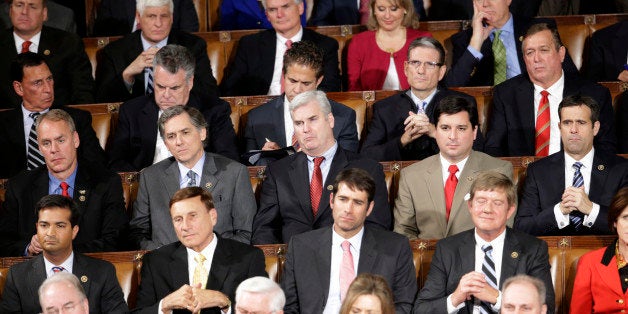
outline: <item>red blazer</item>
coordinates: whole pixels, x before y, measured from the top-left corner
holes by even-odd
[[[389,67],[390,53],[382,50],[377,46],[376,37],[376,31],[365,31],[353,36],[348,47],[347,62],[347,73],[348,77],[349,91],[381,90]],[[431,33],[424,31],[407,28],[406,35],[406,41],[404,47],[393,54],[396,70],[399,78],[401,90],[409,89],[409,85],[404,70],[404,61],[406,61],[409,44],[415,39],[419,37],[428,36],[432,37]]]
[[[572,295],[570,309],[570,313],[617,313],[623,310],[628,310],[628,293],[623,293],[620,281],[619,273],[617,267],[615,253],[615,243],[607,247],[599,249],[588,253],[582,256],[579,260]]]

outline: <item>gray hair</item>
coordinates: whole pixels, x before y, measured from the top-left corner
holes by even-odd
[[[289,109],[291,116],[294,111],[300,107],[305,105],[311,102],[316,102],[325,116],[325,119],[327,119],[327,115],[331,112],[331,106],[329,101],[324,92],[316,90],[311,91],[307,91],[297,95],[293,99],[290,103]]]
[[[52,109],[47,112],[40,114],[35,122],[36,130],[37,130],[42,121],[47,120],[56,122],[59,121],[63,121],[67,123],[72,133],[76,131],[75,123],[72,118],[66,111],[59,109]]]
[[[283,309],[286,301],[285,294],[279,285],[269,278],[260,276],[256,276],[242,281],[236,290],[236,294],[235,298],[237,304],[244,293],[258,294],[262,294],[270,297],[269,312],[275,313]]]
[[[188,80],[194,75],[195,65],[195,59],[187,48],[183,46],[173,44],[169,44],[159,49],[153,60],[153,69],[159,66],[172,74],[176,74],[180,69],[184,71],[186,75],[186,80]]]
[[[81,297],[81,301],[86,298],[86,294],[77,277],[73,274],[66,272],[61,272],[47,278],[40,286],[38,290],[39,300],[40,304],[42,304],[42,297],[45,293],[52,285],[57,283],[64,284],[71,286]]]
[[[261,2],[265,10],[266,10],[267,6],[266,1],[268,0],[261,0]],[[297,4],[297,5],[303,2],[303,0],[294,0],[295,4]]]
[[[445,63],[445,54],[446,56],[445,50],[441,43],[436,39],[431,37],[423,36],[425,37],[420,37],[413,40],[408,47],[407,60],[411,59],[410,58],[410,54],[412,50],[418,47],[421,47],[435,49],[439,54],[439,59],[438,63],[443,64]]]
[[[541,305],[546,304],[546,288],[544,282],[539,279],[538,278],[523,274],[520,274],[509,278],[504,281],[502,288],[502,292],[506,291],[506,290],[511,284],[520,283],[528,283],[532,285],[535,289],[538,294]]]
[[[137,0],[136,5],[136,9],[140,16],[142,16],[146,7],[153,7],[168,6],[169,8],[170,13],[172,14],[174,10],[174,5],[172,0]]]
[[[164,127],[166,122],[175,117],[185,113],[189,114],[190,121],[195,128],[200,131],[202,129],[207,128],[207,123],[204,117],[201,112],[197,109],[193,107],[187,106],[177,105],[168,108],[164,110],[162,114],[158,120],[158,126],[160,135],[163,139],[165,135]]]

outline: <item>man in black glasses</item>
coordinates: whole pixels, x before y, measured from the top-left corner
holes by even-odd
[[[445,89],[439,85],[447,70],[445,63],[445,51],[441,43],[431,37],[421,37],[416,39],[410,44],[404,70],[411,88],[390,97],[381,100],[374,104],[372,121],[360,153],[380,161],[399,160],[420,160],[440,152],[433,136],[435,118],[433,114],[435,105],[446,96],[457,95],[466,98],[475,105],[475,99],[469,95]],[[479,131],[472,149],[481,151],[483,144],[482,136]]]

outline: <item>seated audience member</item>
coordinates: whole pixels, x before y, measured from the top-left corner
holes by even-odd
[[[367,171],[374,178],[377,188],[374,197],[374,208],[366,223],[385,229],[391,229],[391,216],[383,170],[379,163],[348,151],[340,147],[333,136],[334,117],[326,94],[320,91],[308,91],[297,95],[290,104],[289,108],[294,127],[294,131],[301,151],[270,164],[265,170],[266,178],[262,184],[259,209],[254,219],[252,243],[261,244],[287,243],[293,235],[333,225],[332,211],[329,202],[329,189],[336,175],[345,168],[360,168]]]
[[[38,289],[39,301],[43,308],[43,314],[50,314],[59,313],[67,308],[73,309],[73,313],[82,314],[90,314],[89,301],[78,279],[75,275],[68,273],[60,273],[45,280]]]
[[[404,69],[404,62],[408,54],[408,48],[411,42],[416,38],[424,36],[432,36],[429,32],[418,30],[418,19],[414,11],[414,7],[411,0],[369,0],[370,13],[367,25],[369,30],[353,36],[348,48],[347,63],[348,91],[375,90],[395,90],[408,89],[409,85]]]
[[[152,61],[154,72],[154,81],[156,88],[153,94],[141,96],[123,103],[119,110],[118,121],[108,152],[111,169],[118,171],[138,171],[150,165],[172,156],[158,135],[158,118],[166,108],[178,105],[186,105],[200,109],[209,125],[206,150],[237,160],[239,156],[236,144],[236,135],[230,117],[231,110],[229,104],[215,96],[203,97],[196,93],[191,92],[195,75],[194,58],[187,48],[177,45],[167,45],[158,51]]]
[[[370,12],[370,0],[363,1],[345,0],[317,0],[312,11],[312,14],[308,21],[308,24],[314,26],[337,25],[352,25],[359,24],[366,25],[368,21]],[[412,0],[417,16],[422,20],[426,18],[426,14],[423,0]]]
[[[242,281],[236,290],[235,297],[236,306],[235,310],[235,314],[265,313],[282,314],[286,299],[283,291],[279,285],[267,277],[257,276]]]
[[[589,49],[589,55],[586,66],[587,70],[587,76],[594,81],[617,81],[628,82],[628,21],[621,21],[617,23],[593,33]]]
[[[44,164],[44,160],[38,147],[35,123],[37,116],[46,112],[52,107],[64,110],[71,116],[75,123],[81,142],[78,152],[80,156],[96,164],[106,165],[106,157],[100,145],[92,126],[92,117],[88,112],[63,105],[52,105],[55,98],[54,84],[55,80],[43,56],[30,52],[26,52],[17,56],[12,62],[10,74],[14,90],[21,99],[21,105],[17,108],[0,111],[0,146],[4,151],[0,156],[0,178],[10,178],[22,171],[34,169]]]
[[[123,36],[141,29],[141,19],[136,10],[136,0],[101,0],[98,8],[93,31],[93,36]],[[172,23],[172,29],[185,32],[199,32],[199,22],[198,17],[193,0],[173,0]]]
[[[128,230],[128,219],[125,212],[121,181],[119,175],[87,160],[77,158],[77,152],[80,142],[74,123],[70,115],[63,110],[53,109],[38,117],[36,122],[37,142],[46,164],[33,170],[21,173],[7,181],[5,197],[0,214],[0,256],[9,256],[36,255],[42,252],[42,244],[36,234],[37,216],[35,210],[36,201],[49,194],[59,194],[72,198],[78,206],[81,216],[77,224],[81,230],[72,243],[75,252],[117,251],[120,238]]]
[[[319,49],[311,42],[304,41],[294,43],[292,48],[285,53],[283,63],[284,94],[266,103],[251,110],[247,114],[246,125],[244,133],[244,151],[259,150],[274,150],[289,146],[295,146],[296,140],[289,110],[289,106],[294,97],[300,93],[306,91],[316,90],[323,79],[323,57]],[[333,134],[341,147],[352,152],[357,152],[359,143],[357,132],[355,111],[348,107],[333,100],[329,100],[334,118]],[[258,165],[266,163],[270,160],[261,160]]]
[[[628,92],[625,91],[615,99],[615,121],[617,137],[617,153],[624,154],[628,153],[628,124],[625,122],[628,121]]]
[[[537,236],[604,234],[610,233],[607,223],[608,207],[616,191],[628,184],[628,161],[621,157],[598,149],[593,145],[594,137],[600,130],[599,106],[592,98],[584,96],[570,96],[563,99],[558,108],[559,124],[563,150],[530,164],[527,168],[523,191],[515,221],[515,229]]]
[[[526,65],[527,73],[508,80],[494,88],[492,112],[489,113],[488,126],[484,150],[494,156],[537,156],[542,157],[558,152],[561,148],[558,111],[558,106],[564,97],[578,94],[592,98],[600,105],[600,129],[595,138],[594,144],[597,149],[612,153],[616,150],[613,116],[612,99],[608,89],[598,84],[582,79],[576,74],[571,74],[563,70],[561,64],[565,57],[566,51],[560,40],[557,30],[549,28],[547,24],[542,23],[531,26],[523,38],[522,48]]]
[[[516,11],[509,10],[510,0],[494,0],[490,1],[468,1],[468,3],[473,2],[473,15],[470,28],[455,34],[451,37],[453,48],[452,66],[445,79],[446,84],[451,87],[458,86],[492,86],[526,72],[526,67],[534,67],[526,58],[526,49],[522,49],[521,37],[526,34],[528,27],[533,24],[542,22],[550,24],[552,30],[556,30],[555,22],[550,19],[536,19],[516,15]],[[562,59],[566,57],[563,66],[567,73],[577,74],[578,70],[568,54],[563,53]]]
[[[357,274],[368,273],[379,275],[393,287],[394,305],[397,313],[411,313],[412,305],[417,290],[416,273],[408,240],[401,235],[365,224],[365,220],[371,213],[374,207],[374,198],[376,191],[376,183],[366,170],[355,168],[348,168],[340,172],[333,181],[329,204],[333,217],[333,225],[296,235],[291,238],[281,279],[281,284],[286,296],[286,305],[284,309],[285,313],[338,313],[346,297],[349,286]]]
[[[434,108],[442,98],[452,95],[466,98],[475,105],[475,99],[469,95],[438,86],[446,71],[445,60],[445,51],[442,45],[435,39],[431,37],[421,37],[414,40],[408,47],[408,56],[404,65],[404,69],[410,89],[376,102],[373,106],[373,117],[368,129],[368,134],[361,150],[364,156],[380,161],[399,160],[420,160],[438,153],[438,147],[433,137],[434,123]],[[474,142],[474,149],[482,151],[482,136],[478,129],[478,138]]]
[[[167,211],[169,199],[180,188],[191,186],[205,188],[214,195],[216,210],[220,214],[214,228],[215,233],[224,238],[229,238],[246,243],[250,243],[253,218],[256,211],[256,204],[247,169],[241,164],[223,156],[211,153],[206,153],[203,149],[203,142],[207,137],[207,124],[200,112],[194,108],[187,106],[175,106],[164,110],[159,120],[159,131],[165,145],[173,156],[146,168],[141,172],[138,193],[133,208],[133,217],[130,223],[131,239],[138,248],[151,250],[176,241],[177,236],[173,227],[173,222]]]
[[[44,21],[43,25],[55,28],[72,33],[76,33],[76,24],[74,20],[74,13],[72,9],[56,3],[55,1],[46,0],[46,5],[48,18]],[[11,19],[9,15],[10,5],[8,1],[6,2],[3,1],[0,5],[0,28],[4,29],[12,27]]]
[[[546,301],[549,313],[554,313],[555,300],[549,261],[548,247],[545,241],[506,227],[506,221],[516,212],[516,188],[512,181],[503,174],[489,171],[480,173],[472,185],[468,205],[475,228],[441,240],[437,242],[425,284],[418,294],[414,308],[414,313],[452,313],[459,311],[466,313],[498,313],[503,303],[501,298],[504,280],[518,274],[526,274],[542,280],[548,288],[546,292]]]
[[[170,201],[170,213],[178,241],[161,247],[146,254],[142,259],[141,280],[137,297],[137,306],[134,312],[141,313],[167,313],[174,310],[185,310],[195,313],[215,313],[227,313],[237,307],[237,302],[234,306],[236,288],[241,282],[254,276],[266,276],[264,256],[260,249],[235,241],[221,237],[212,231],[221,216],[214,206],[212,193],[200,187],[186,187],[176,192]]]
[[[626,300],[628,284],[625,279],[628,275],[625,256],[628,256],[628,225],[626,219],[628,204],[628,186],[619,190],[611,202],[608,213],[608,228],[618,236],[617,240],[609,246],[592,251],[579,258],[570,306],[570,313],[618,313],[625,309],[625,304],[617,300]]]
[[[74,104],[94,103],[92,68],[84,48],[83,41],[75,34],[43,25],[48,16],[45,0],[11,0],[9,13],[12,28],[0,31],[0,42],[2,42],[0,53],[0,108],[18,108],[21,100],[15,92],[11,83],[10,70],[11,64],[18,54],[28,52],[38,53],[45,60],[57,82],[54,87],[55,96],[54,101],[55,106]]]
[[[324,62],[322,79],[319,88],[327,92],[340,91],[340,79],[338,57],[338,42],[334,39],[302,27],[300,17],[304,12],[303,0],[261,0],[268,18],[274,28],[242,37],[239,41],[234,59],[225,71],[225,75],[221,83],[222,96],[273,95],[282,95],[282,69],[284,53],[291,47],[292,43],[300,41],[309,41],[315,44],[323,53]]]
[[[546,314],[548,308],[546,302],[546,289],[544,282],[537,278],[530,276],[521,274],[509,278],[505,280],[502,286],[502,302],[501,313],[505,314],[516,313]]]
[[[193,90],[201,95],[212,96],[218,96],[217,84],[212,72],[205,41],[198,36],[172,29],[173,21],[173,0],[137,0],[137,14],[141,29],[112,42],[102,49],[102,54],[96,70],[96,99],[100,102],[115,102],[124,101],[147,94],[151,94],[155,88],[153,80],[154,71],[153,66],[153,60],[158,50],[168,44],[176,44],[188,48],[195,58],[195,65]]]
[[[395,307],[393,299],[393,294],[385,279],[381,276],[368,273],[360,273],[352,282],[348,289],[339,312],[340,314],[361,313],[370,313],[391,314],[395,314]]]
[[[72,274],[89,280],[83,280],[82,287],[90,304],[93,313],[127,313],[128,309],[122,290],[118,282],[115,269],[112,264],[106,261],[89,257],[73,251],[72,241],[80,231],[78,224],[81,215],[78,207],[73,200],[65,196],[52,194],[42,197],[34,207],[37,214],[36,233],[37,242],[41,245],[42,253],[30,260],[11,266],[8,273],[2,295],[0,306],[0,313],[32,313],[49,312],[48,305],[42,304],[41,308],[37,300],[35,287],[39,287],[45,279],[61,273]]]
[[[271,29],[272,26],[267,17],[263,6],[260,0],[224,0],[220,3],[219,20],[219,26],[220,30],[237,30],[260,29]],[[303,27],[305,27],[306,21],[306,14],[301,14],[301,23]],[[303,1],[305,13],[307,10],[307,2]]]
[[[430,21],[443,20],[471,20],[474,13],[474,8],[473,1],[463,0],[439,0],[437,1],[430,1],[427,11],[428,17]],[[540,5],[543,0],[511,0],[509,6],[510,12],[516,13],[519,17],[531,18],[536,16]]]
[[[441,239],[461,232],[473,227],[472,215],[468,211],[465,199],[473,183],[481,171],[493,170],[512,178],[513,168],[510,162],[498,159],[472,149],[472,144],[478,131],[478,115],[475,103],[458,96],[446,96],[433,108],[436,124],[433,134],[440,152],[435,155],[402,169],[394,212],[394,231],[404,235],[411,239]]]

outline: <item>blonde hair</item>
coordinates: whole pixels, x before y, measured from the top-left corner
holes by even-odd
[[[401,25],[407,28],[418,29],[419,25],[419,18],[415,11],[415,9],[412,0],[386,0],[391,4],[396,5],[400,8],[406,10],[406,13],[403,18]],[[374,14],[375,10],[375,4],[376,0],[370,0],[369,7],[369,17],[366,25],[369,30],[376,30],[380,27]]]

